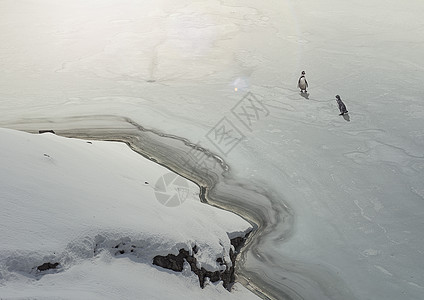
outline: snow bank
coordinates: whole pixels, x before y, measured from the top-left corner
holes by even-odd
[[[186,183],[185,197],[180,205],[173,207],[163,205],[156,197],[161,177],[171,174],[168,170],[146,159],[132,151],[124,143],[89,141],[65,138],[50,134],[36,135],[0,128],[1,149],[0,198],[2,208],[0,212],[0,287],[0,295],[12,295],[18,285],[22,295],[58,296],[66,298],[73,295],[60,292],[60,288],[56,288],[45,294],[40,292],[43,288],[37,283],[45,272],[51,274],[41,279],[42,285],[63,284],[69,280],[83,285],[76,274],[87,272],[83,275],[94,280],[95,274],[101,286],[109,285],[108,280],[114,280],[131,290],[126,295],[141,293],[140,289],[132,290],[134,282],[129,285],[123,279],[118,280],[129,264],[132,276],[140,276],[140,282],[151,275],[147,270],[154,271],[157,277],[177,277],[164,269],[152,267],[152,258],[157,255],[177,254],[179,249],[183,248],[190,251],[196,245],[200,254],[195,256],[200,267],[213,271],[223,269],[216,261],[219,256],[230,262],[229,253],[231,248],[229,236],[236,232],[242,235],[251,230],[250,224],[234,214],[202,204],[199,200],[199,188],[194,184],[182,178]],[[41,272],[36,268],[46,262],[59,263],[58,269]],[[87,293],[100,296],[98,287],[85,283],[88,287]],[[169,186],[168,194],[177,193],[179,186]],[[184,284],[197,286],[189,276]],[[221,293],[216,287],[205,294]],[[114,258],[125,258],[116,263]]]

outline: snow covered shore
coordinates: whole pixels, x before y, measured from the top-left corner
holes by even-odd
[[[222,289],[221,284],[209,286],[202,292],[197,279],[186,265],[182,276],[177,276],[171,271],[152,266],[153,257],[157,255],[177,254],[180,249],[186,249],[197,258],[198,268],[203,267],[209,271],[222,270],[223,266],[217,262],[218,258],[230,264],[230,238],[242,236],[252,229],[250,224],[233,214],[200,203],[198,186],[182,178],[187,184],[182,204],[174,207],[163,205],[157,198],[158,182],[164,176],[171,174],[168,170],[138,155],[122,143],[91,141],[64,138],[51,134],[36,135],[0,128],[2,144],[0,159],[2,168],[0,191],[1,195],[0,238],[0,298],[26,297],[45,298],[51,297],[66,298],[123,298],[151,297],[152,293],[156,299],[194,297],[203,293],[209,297],[229,298],[249,295],[239,285],[232,294]],[[46,263],[60,263],[56,269],[40,271],[39,267]],[[169,195],[180,192],[177,186],[166,191]],[[155,280],[158,288],[150,288]],[[175,290],[176,295],[168,292],[179,285]],[[196,253],[191,252],[196,245]]]

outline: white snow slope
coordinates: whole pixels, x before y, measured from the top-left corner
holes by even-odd
[[[2,144],[0,158],[2,169],[0,180],[1,215],[0,220],[0,297],[29,297],[34,298],[57,297],[62,298],[157,299],[194,298],[203,296],[230,298],[250,295],[236,293],[242,288],[238,286],[233,294],[226,291],[221,284],[201,290],[196,276],[187,270],[181,275],[152,265],[153,257],[157,255],[178,254],[179,249],[191,250],[196,244],[198,251],[194,256],[198,259],[198,266],[211,270],[222,270],[216,260],[220,256],[229,262],[230,238],[242,235],[252,227],[236,215],[200,203],[197,186],[188,181],[182,205],[174,207],[162,205],[156,198],[160,178],[171,174],[168,170],[138,155],[122,143],[102,142],[90,142],[60,137],[51,134],[35,135],[0,128]],[[39,272],[36,267],[46,263],[60,262],[58,273],[51,271]],[[178,193],[169,184],[167,194]],[[175,188],[185,186],[176,184]]]
[[[59,118],[63,116],[119,115],[129,117],[146,127],[187,138],[223,156],[232,169],[232,176],[262,185],[279,196],[292,210],[296,219],[291,235],[282,240],[277,231],[261,241],[273,254],[273,264],[289,267],[294,275],[298,271],[315,275],[319,279],[308,285],[298,285],[296,293],[306,299],[335,298],[331,287],[314,284],[329,273],[344,282],[347,295],[357,299],[422,299],[424,292],[424,122],[423,86],[424,72],[423,1],[372,0],[234,1],[170,1],[104,1],[2,0],[0,4],[0,93],[1,126],[8,127],[27,118]],[[225,116],[245,138],[229,152],[217,140],[214,144],[205,136]],[[257,115],[250,109],[252,124],[234,115],[243,103],[243,96],[249,91],[261,102],[267,113]],[[310,86],[308,99],[299,95],[296,85],[301,70],[305,70]],[[349,119],[338,116],[335,94],[340,94],[349,111]],[[296,275],[286,282],[296,282]]]

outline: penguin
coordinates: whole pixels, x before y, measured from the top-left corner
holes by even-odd
[[[342,101],[339,95],[334,96],[336,97],[336,101],[338,105],[340,112],[339,116],[340,115],[343,115],[348,113],[347,109],[345,105]]]
[[[307,91],[308,83],[305,76],[305,71],[302,71],[301,75],[298,81],[298,87],[300,88],[301,92],[302,93],[306,93]]]

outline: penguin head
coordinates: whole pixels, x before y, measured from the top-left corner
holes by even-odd
[[[337,95],[334,97],[338,100],[340,100],[340,96],[338,95]]]
[[[301,74],[304,75],[305,75],[305,71],[302,71]]]

